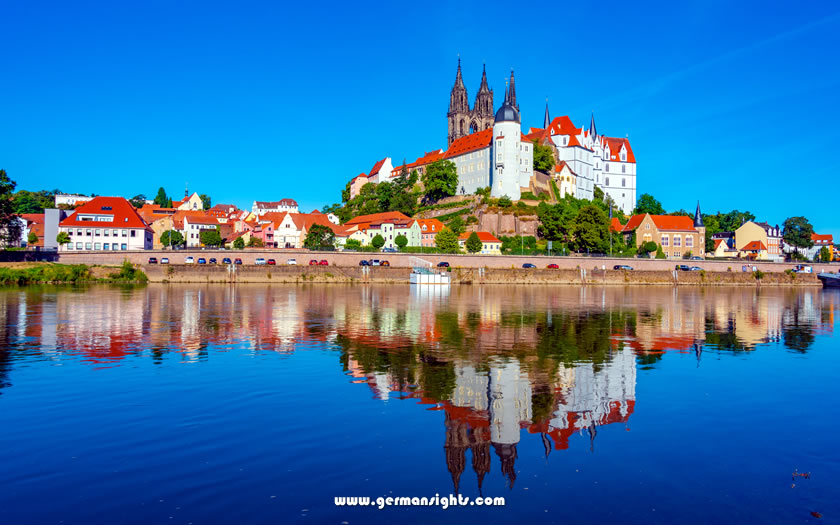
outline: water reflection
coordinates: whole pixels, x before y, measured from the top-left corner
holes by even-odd
[[[0,394],[14,383],[15,367],[32,360],[75,359],[99,368],[115,367],[131,359],[149,359],[156,364],[212,360],[216,352],[240,348],[252,353],[275,352],[286,355],[312,348],[333,350],[351,382],[365,384],[377,401],[414,400],[423,408],[443,412],[443,457],[456,492],[460,490],[466,470],[479,490],[494,461],[512,488],[517,476],[518,444],[529,435],[541,440],[546,455],[570,447],[570,437],[580,432],[594,453],[600,426],[627,425],[635,409],[637,369],[654,368],[667,352],[688,352],[701,358],[711,353],[752,351],[772,342],[796,352],[807,352],[818,334],[832,331],[839,295],[818,290],[646,288],[509,287],[303,286],[157,286],[139,288],[43,289],[6,290],[0,293]]]

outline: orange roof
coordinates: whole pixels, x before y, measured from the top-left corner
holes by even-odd
[[[833,236],[830,234],[821,234],[811,233],[811,240],[818,244],[833,244]]]
[[[402,213],[397,211],[392,211],[390,212],[386,212],[367,215],[358,216],[346,221],[345,225],[355,225],[364,223],[379,224],[383,222],[397,222],[410,221],[409,217]]]
[[[35,244],[31,244],[28,246],[44,247],[45,225],[42,223],[35,223],[30,226],[29,231],[30,233],[34,233],[38,238]]]
[[[741,249],[744,251],[760,251],[767,250],[766,246],[760,241],[751,241]]]
[[[565,168],[567,168],[573,175],[577,176],[577,175],[568,164],[566,161],[560,161],[555,167],[555,172],[560,172]]]
[[[552,135],[560,134],[565,135],[577,135],[582,133],[582,129],[576,127],[568,116],[563,116],[559,117],[555,117],[552,121],[548,129]]]
[[[383,165],[387,159],[388,158],[385,158],[375,163],[369,174],[367,175],[369,178],[372,177],[379,172]]]
[[[433,232],[438,232],[444,228],[444,224],[440,220],[436,219],[416,219],[416,221],[420,227],[422,232],[426,233]],[[425,230],[422,229],[425,227]]]
[[[43,224],[45,223],[45,213],[39,214],[21,214],[20,217],[24,219],[28,223]]]
[[[715,239],[714,242],[714,249],[717,250],[717,249],[723,241],[723,239]]]
[[[146,223],[129,201],[121,197],[95,197],[78,208],[68,217],[59,224],[63,226],[106,227],[133,228],[148,228]],[[113,216],[111,221],[101,221],[79,220],[79,217],[84,215],[101,215]]]
[[[617,138],[603,137],[610,150],[610,158],[605,159],[611,161],[619,161],[619,153],[623,145],[626,148],[627,156],[626,162],[635,163],[635,158],[627,138]]]
[[[218,224],[218,220],[214,217],[201,213],[193,213],[185,216],[185,220],[193,224],[211,224],[215,225]]]
[[[492,242],[496,243],[500,243],[501,241],[495,237],[495,236],[488,232],[478,231],[480,232],[465,232],[459,235],[459,240],[466,240],[473,234],[471,233],[476,233],[480,240],[484,243]]]
[[[658,230],[663,231],[695,231],[692,217],[684,216],[660,215],[650,215],[651,219]],[[622,229],[623,232],[630,232],[638,228],[646,215],[634,215],[629,219],[627,224]]]
[[[623,227],[622,223],[621,225],[619,218],[613,217],[610,223],[610,227],[611,231],[618,232],[622,231]]]
[[[445,158],[449,158],[458,156],[489,147],[492,141],[493,133],[492,129],[487,129],[470,134],[453,141],[449,148],[443,156]]]

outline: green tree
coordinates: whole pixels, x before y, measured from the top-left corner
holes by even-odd
[[[508,208],[512,206],[512,202],[509,196],[505,195],[504,195],[499,198],[498,203],[500,207],[504,208]]]
[[[129,201],[134,208],[140,208],[146,204],[146,198],[144,194],[139,194],[130,199]]]
[[[201,230],[199,236],[200,241],[202,245],[209,246],[220,246],[222,243],[222,241],[218,227],[217,228]]]
[[[449,221],[448,226],[457,236],[463,233],[465,228],[463,219],[458,215]]]
[[[657,259],[665,259],[667,258],[661,246],[662,245],[657,245],[655,257]]]
[[[599,207],[593,205],[589,205],[580,209],[573,226],[574,243],[577,250],[593,252],[607,252],[609,243],[609,222],[607,216]]]
[[[747,211],[745,212],[741,212],[736,209],[725,214],[718,214],[719,231],[734,231],[746,222],[755,220],[755,215]]]
[[[533,161],[533,170],[551,174],[555,166],[555,163],[553,154],[553,150],[550,146],[539,144],[537,140],[534,140]]]
[[[648,241],[641,244],[636,252],[641,255],[649,254],[657,250],[658,246],[657,244],[651,241]]]
[[[407,246],[408,245],[408,241],[407,237],[403,234],[399,234],[394,240],[395,245],[401,250]]]
[[[167,195],[164,188],[160,187],[155,198],[154,197],[153,203],[161,207],[171,207],[171,199]]]
[[[476,253],[482,251],[483,244],[476,232],[472,232],[466,241],[465,246],[469,253]]]
[[[162,233],[160,237],[160,241],[163,246],[173,246],[173,247],[182,245],[184,243],[184,239],[183,235],[179,232],[175,230],[167,230]]]
[[[37,244],[38,240],[38,236],[34,232],[30,232],[28,235],[27,240],[28,245],[32,246],[33,245]]]
[[[722,231],[720,225],[719,219],[717,215],[703,215],[703,221],[706,228],[705,237],[705,251],[711,254],[714,250],[714,242],[713,235]]]
[[[5,170],[0,169],[0,235],[6,246],[15,245],[21,239],[22,227],[19,218],[14,208],[13,193],[16,186],[15,182],[9,178]]]
[[[236,238],[233,243],[233,247],[234,249],[241,250],[245,248],[245,242],[242,236]]]
[[[205,194],[200,194],[199,197],[202,201],[204,210],[208,210],[212,207],[211,198],[209,195]]]
[[[24,190],[19,190],[13,196],[14,207],[15,213],[22,214],[37,214],[44,213],[45,208],[54,208],[55,195],[61,191],[57,190],[49,191],[43,190],[36,192],[32,192]]]
[[[70,238],[67,232],[62,232],[57,233],[56,242],[60,245],[65,245],[71,242]]]
[[[430,164],[423,175],[422,180],[425,190],[427,200],[433,202],[445,197],[455,195],[457,191],[458,176],[456,167],[453,162],[446,160],[439,160]]]
[[[804,249],[812,247],[814,243],[811,236],[814,232],[813,227],[805,217],[799,216],[787,218],[783,224],[783,238],[786,243],[798,249]]]
[[[593,201],[604,201],[604,192],[600,187],[596,186],[595,187],[593,191]]]
[[[253,247],[260,248],[264,247],[264,243],[263,240],[257,237],[251,237],[248,242],[247,246],[249,247]]]
[[[311,250],[318,250],[331,249],[335,247],[335,236],[333,231],[329,227],[319,224],[313,224],[307,233],[304,243],[304,247]]]
[[[830,249],[826,246],[825,246],[820,249],[818,256],[819,261],[824,262],[830,262],[832,259],[832,254]]]
[[[435,235],[435,244],[438,250],[444,253],[458,253],[460,249],[458,241],[458,235],[449,228],[445,227]]]
[[[371,241],[371,245],[378,250],[379,249],[380,249],[385,245],[385,241],[384,237],[380,234],[376,234]]]
[[[634,211],[634,214],[643,214],[660,215],[665,214],[665,210],[659,201],[655,199],[652,195],[645,193],[640,196],[637,202],[637,205]]]
[[[349,239],[345,242],[344,246],[344,250],[357,250],[362,247],[362,246],[361,242],[357,239]]]

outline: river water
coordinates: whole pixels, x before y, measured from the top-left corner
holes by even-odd
[[[840,351],[836,334],[840,295],[819,289],[622,287],[478,286],[443,287],[307,285],[293,286],[151,285],[143,287],[31,288],[0,290],[0,523],[394,523],[498,523],[534,519],[544,523],[691,523],[724,522],[783,523],[840,519],[840,458],[837,449]],[[446,497],[504,497],[504,506],[424,507],[336,506],[336,497]]]

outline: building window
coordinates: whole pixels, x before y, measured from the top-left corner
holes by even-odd
[[[650,225],[649,223],[645,225],[645,229],[648,230],[650,229]]]
[[[607,163],[605,166],[605,171],[608,172],[609,172],[609,166]]]
[[[79,242],[77,242],[76,245],[76,249],[78,250],[82,250],[83,248],[83,243]]]
[[[609,186],[609,178],[607,177],[605,177],[605,186]]]
[[[679,235],[675,235],[674,240],[674,244],[673,242],[674,247],[680,247],[682,243],[681,242],[681,238]]]
[[[626,185],[626,178],[622,178],[622,187],[625,187]]]
[[[693,237],[691,236],[686,236],[686,240],[685,245],[687,247],[693,247]]]
[[[626,165],[622,165],[622,173],[626,173]]]
[[[69,243],[66,245],[66,249],[69,250],[73,250],[73,243]]]
[[[121,250],[125,251],[126,249],[127,251],[127,245],[125,244],[121,244]]]
[[[103,248],[103,250],[107,251],[111,248],[110,247],[109,243],[104,243]]]
[[[668,247],[669,245],[669,236],[667,235],[662,235],[661,238],[661,245],[664,247]]]
[[[673,253],[673,257],[677,258],[681,256],[680,252],[678,251],[674,251]]]
[[[126,230],[122,230],[122,237],[127,237],[127,232]]]
[[[92,248],[92,244],[90,243],[85,243],[85,250],[91,250]]]
[[[86,229],[86,236],[92,236],[93,233],[92,230],[88,229]]]
[[[137,230],[131,230],[130,235],[131,237],[135,237],[136,231]]]

